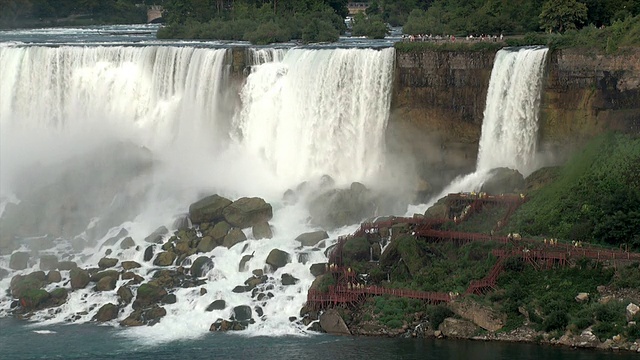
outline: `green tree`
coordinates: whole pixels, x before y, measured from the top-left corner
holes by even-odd
[[[575,29],[578,24],[583,24],[587,17],[587,6],[584,4],[575,0],[548,0],[543,5],[542,11],[540,15],[540,21],[541,25],[546,31],[550,32],[554,31],[563,32],[567,30]]]

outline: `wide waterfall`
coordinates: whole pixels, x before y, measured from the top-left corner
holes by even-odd
[[[248,240],[229,248],[217,247],[210,252],[190,256],[185,265],[202,254],[211,257],[214,264],[201,286],[174,290],[178,302],[164,304],[167,314],[154,326],[127,329],[124,333],[147,341],[195,337],[206,333],[217,318],[228,319],[234,306],[250,305],[256,321],[245,333],[267,335],[304,333],[305,326],[296,319],[313,279],[308,265],[327,261],[323,251],[300,246],[295,236],[316,229],[308,223],[309,212],[303,203],[285,204],[281,197],[287,189],[329,174],[339,185],[361,180],[366,184],[383,167],[384,133],[389,112],[394,50],[334,49],[249,50],[247,82],[237,90],[230,79],[230,50],[181,46],[75,46],[49,47],[12,45],[0,47],[0,158],[2,229],[25,237],[19,250],[32,253],[27,268],[1,275],[9,266],[9,254],[0,257],[0,316],[9,316],[12,299],[6,293],[12,275],[39,271],[39,258],[46,254],[77,263],[80,268],[94,268],[105,255],[142,264],[135,272],[149,281],[158,268],[143,260],[147,235],[163,224],[173,232],[176,217],[187,212],[190,203],[213,192],[234,199],[244,196],[260,196],[273,205],[273,239],[256,241],[250,228],[244,230]],[[130,281],[120,279],[112,291],[95,291],[91,286],[69,292],[67,301],[59,307],[35,312],[31,319],[47,323],[90,321],[104,303],[118,304],[117,289]],[[269,275],[270,298],[256,300],[250,293],[233,293],[234,286],[242,285],[254,269],[264,269],[266,256],[274,247],[291,253],[291,262]],[[62,282],[45,285],[47,292],[69,282],[69,271],[62,271]],[[214,300],[225,299],[227,306],[221,310],[205,310]],[[112,325],[133,313],[132,305],[125,305]],[[300,281],[285,287],[280,279],[286,272]],[[353,226],[330,232],[329,244]],[[125,248],[123,233],[131,237],[137,247]],[[240,260],[249,255],[244,271],[239,271]],[[263,315],[254,315],[258,305]]]
[[[475,172],[456,179],[427,204],[409,207],[408,213],[422,212],[436,201],[450,193],[470,191],[479,191],[484,182],[488,179],[491,170],[500,167],[505,167],[517,170],[526,176],[536,169],[537,163],[538,118],[546,55],[549,48],[532,48],[527,47],[516,49],[502,49],[497,52],[492,71],[487,96]]]

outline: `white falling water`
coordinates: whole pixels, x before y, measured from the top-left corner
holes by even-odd
[[[394,50],[350,49],[312,50],[292,49],[279,61],[267,62],[254,67],[241,94],[243,108],[234,121],[242,139],[251,152],[264,159],[278,176],[298,181],[329,174],[339,183],[365,179],[378,171],[382,165],[383,139],[389,112],[394,56]]]
[[[538,117],[547,48],[521,48],[516,50],[510,49],[500,49],[496,55],[488,89],[476,168],[475,172],[456,179],[428,203],[416,206],[409,206],[408,214],[422,213],[435,202],[450,193],[478,191],[487,179],[491,170],[498,167],[506,167],[518,170],[525,176],[535,170],[538,132]]]
[[[57,247],[45,251],[77,262],[82,268],[94,267],[109,249],[119,260],[134,260],[143,265],[137,272],[148,280],[157,268],[143,261],[144,237],[160,225],[171,227],[176,214],[185,213],[191,203],[203,195],[215,192],[233,199],[243,196],[260,196],[274,205],[273,239],[255,241],[250,229],[245,229],[248,240],[229,249],[217,248],[203,255],[212,256],[215,266],[207,275],[206,294],[200,295],[200,288],[176,289],[177,303],[165,305],[167,316],[155,326],[128,329],[124,332],[146,342],[195,337],[206,333],[217,318],[228,319],[235,305],[261,306],[265,314],[244,334],[274,335],[303,333],[304,327],[288,319],[298,316],[313,278],[308,264],[327,261],[322,251],[312,251],[293,240],[298,234],[312,230],[307,223],[308,211],[302,204],[285,206],[281,201],[283,191],[302,180],[328,174],[343,181],[363,181],[377,169],[382,160],[384,128],[388,117],[394,50],[324,50],[256,51],[250,63],[256,64],[242,92],[243,109],[229,109],[226,57],[228,51],[185,47],[0,47],[0,167],[2,204],[21,201],[12,191],[24,180],[19,171],[35,164],[54,166],[75,162],[78,156],[91,156],[93,150],[111,142],[129,142],[149,150],[154,160],[153,173],[138,174],[144,186],[139,214],[116,226],[92,245],[78,252],[71,251],[72,239],[60,239]],[[67,303],[59,308],[37,312],[31,319],[43,322],[89,322],[102,304],[119,301],[115,291],[97,292],[89,288],[70,292]],[[292,262],[270,274],[275,298],[258,302],[250,293],[237,294],[230,291],[251,276],[250,270],[263,268],[268,254],[274,247],[292,253]],[[11,298],[6,295],[11,276],[39,270],[37,261],[0,281],[0,316],[8,315]],[[110,173],[100,159],[95,167],[72,175],[85,180],[82,189],[90,188],[96,178],[95,169]],[[122,239],[110,244],[106,242],[124,228],[142,251],[120,249]],[[205,308],[214,300],[226,299],[227,308],[206,313]],[[301,280],[297,285],[282,286],[280,276],[286,272]],[[249,271],[237,271],[241,257],[254,253],[247,266]],[[240,133],[239,142],[233,142],[227,130],[234,119],[233,135]],[[118,322],[132,313],[131,304],[119,314]],[[349,228],[330,233],[331,239],[354,230]],[[8,269],[9,256],[0,257],[0,268]],[[115,187],[123,193],[134,193],[137,189]],[[63,284],[69,280],[69,273],[62,270]],[[309,262],[297,257],[303,252]],[[61,284],[49,284],[47,291]],[[117,201],[107,197],[107,205]],[[116,289],[127,281],[119,280]]]

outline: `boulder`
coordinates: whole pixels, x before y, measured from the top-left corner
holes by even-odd
[[[471,299],[464,299],[459,301],[452,301],[449,305],[450,310],[464,319],[471,321],[476,325],[486,330],[493,332],[500,330],[504,325],[506,321],[506,316],[502,315],[490,308],[482,305]]]
[[[129,304],[133,299],[133,294],[129,287],[125,286],[121,286],[117,291],[117,295],[119,296],[121,305],[122,304]]]
[[[52,301],[52,305],[57,306],[64,304],[68,296],[68,292],[66,288],[57,288],[50,292]]]
[[[148,306],[156,303],[160,301],[163,297],[167,295],[166,290],[161,287],[152,284],[147,283],[140,285],[137,292],[136,299],[134,302],[134,309],[144,308]]]
[[[344,226],[360,222],[362,219],[374,216],[376,209],[376,205],[370,192],[360,183],[354,182],[349,189],[336,189],[327,191],[311,199],[309,206],[309,210],[313,223],[326,229],[335,229]]]
[[[310,271],[312,275],[316,277],[322,275],[328,271],[327,267],[328,267],[327,263],[315,263],[310,266]]]
[[[113,267],[117,264],[119,260],[114,258],[105,258],[107,257],[100,259],[98,263],[99,268],[104,269]]]
[[[329,238],[327,232],[323,230],[319,230],[317,231],[304,233],[299,235],[295,240],[299,242],[304,246],[313,246],[322,240]]]
[[[161,299],[161,303],[166,304],[175,304],[177,301],[177,296],[174,294],[168,294]]]
[[[0,268],[0,280],[2,280],[3,279],[9,275],[9,271],[3,268]]]
[[[126,271],[136,268],[142,267],[141,266],[138,262],[134,261],[122,261],[121,264],[122,268]]]
[[[520,192],[524,189],[525,183],[524,176],[516,170],[505,168],[496,168],[489,171],[488,178],[483,184],[480,191],[492,194],[496,194]]]
[[[449,215],[449,208],[446,203],[448,197],[443,197],[430,207],[426,210],[424,214],[425,218],[446,219]]]
[[[248,321],[251,320],[252,316],[252,312],[251,307],[250,307],[246,305],[241,305],[233,308],[233,319],[240,322],[244,321]]]
[[[97,282],[96,286],[96,290],[99,291],[110,291],[115,289],[117,278],[111,277],[112,276],[107,276],[102,278]]]
[[[90,280],[94,282],[99,282],[102,278],[107,277],[111,277],[117,279],[119,278],[120,273],[116,270],[107,270],[99,272],[98,272],[90,276]]]
[[[60,261],[59,263],[58,261],[58,265],[57,269],[61,271],[68,271],[78,267],[76,262],[72,261]]]
[[[252,226],[252,229],[253,237],[258,240],[261,239],[270,239],[274,236],[273,235],[271,227],[267,221],[262,221]]]
[[[580,292],[582,293],[578,293],[575,297],[575,300],[580,303],[583,303],[588,301],[589,299],[589,294],[584,292]]]
[[[438,329],[441,331],[443,336],[454,338],[469,338],[475,335],[478,331],[478,327],[472,323],[466,320],[458,319],[449,317],[444,320],[440,325]]]
[[[175,219],[173,223],[172,228],[178,230],[178,231],[183,230],[185,230],[191,227],[192,225],[188,214],[182,214]]]
[[[194,224],[199,224],[205,222],[217,222],[223,218],[223,210],[232,203],[230,200],[215,194],[197,201],[189,206],[189,217]]]
[[[58,265],[58,260],[57,256],[53,255],[42,255],[40,258],[39,269],[44,271],[53,270],[57,269]]]
[[[344,244],[342,254],[344,263],[352,264],[356,262],[365,262],[370,260],[371,254],[371,250],[370,245],[367,239],[363,237],[355,237],[347,240]]]
[[[300,279],[296,278],[290,274],[286,273],[284,273],[283,275],[282,273],[281,279],[282,285],[288,286],[289,285],[294,285],[300,281],[298,280]]]
[[[46,281],[49,283],[56,283],[61,281],[62,279],[61,273],[59,271],[55,270],[52,270],[48,272],[46,276]]]
[[[160,244],[163,243],[164,234],[165,235],[169,233],[169,230],[164,226],[162,226],[158,228],[152,233],[144,239],[145,242],[152,243]]]
[[[214,227],[210,229],[207,233],[207,235],[213,238],[217,244],[221,244],[226,235],[228,234],[232,227],[230,224],[225,221],[221,221],[217,223],[216,223]]]
[[[128,231],[125,229],[121,229],[118,234],[108,239],[101,244],[100,248],[112,246],[116,244],[118,240],[122,239],[123,238],[128,235]]]
[[[633,321],[640,310],[639,306],[633,303],[629,303],[626,308],[626,317],[628,322],[629,322]]]
[[[88,284],[90,280],[90,276],[88,271],[81,269],[76,267],[76,268],[70,270],[70,277],[71,285],[72,289],[82,289]]]
[[[220,300],[216,300],[209,304],[205,310],[205,311],[210,312],[216,310],[222,310],[226,308],[226,304],[225,300],[219,299]]]
[[[309,253],[305,252],[301,252],[297,254],[297,259],[298,263],[300,263],[304,265],[309,261]]]
[[[12,278],[9,286],[11,290],[11,295],[16,298],[20,297],[24,294],[31,290],[36,290],[41,288],[45,285],[46,277],[45,273],[42,271],[36,271],[25,276],[23,275],[17,275]]]
[[[9,263],[9,267],[14,270],[23,270],[27,268],[28,261],[30,257],[29,253],[25,252],[14,252],[10,257]]]
[[[242,230],[238,228],[233,228],[224,238],[223,242],[223,246],[230,248],[239,243],[243,241],[247,240],[246,236]]]
[[[176,254],[172,252],[168,251],[166,251],[158,254],[153,263],[154,265],[159,266],[169,266],[173,264],[176,259]]]
[[[298,202],[298,197],[296,193],[291,189],[287,189],[283,195],[282,201],[283,199],[284,204],[289,205],[294,205]]]
[[[323,313],[320,317],[320,325],[322,329],[326,332],[330,334],[337,335],[351,335],[349,330],[344,321],[336,309],[329,309]]]
[[[291,262],[290,254],[284,251],[277,249],[273,249],[268,255],[267,260],[266,258],[266,263],[272,267],[274,271],[281,267],[285,266],[286,264]]]
[[[154,254],[154,246],[152,245],[146,248],[143,256],[143,260],[146,262],[150,261],[153,258]]]
[[[195,277],[202,277],[206,275],[214,266],[212,259],[206,256],[199,256],[192,264],[190,270],[190,274]]]
[[[124,250],[135,247],[136,246],[135,241],[131,238],[133,237],[125,237],[120,244],[120,248]]]
[[[150,309],[144,311],[142,317],[144,322],[150,324],[148,325],[152,325],[158,322],[160,318],[164,317],[167,313],[165,308],[163,307],[155,306]]]
[[[44,308],[47,302],[51,296],[46,290],[40,289],[31,289],[24,292],[20,298],[20,303],[25,311],[29,311]]]
[[[98,311],[95,317],[95,320],[99,322],[105,322],[110,321],[117,318],[118,314],[118,307],[115,305],[111,303],[107,303],[102,306]]]
[[[213,250],[217,245],[218,247],[218,243],[213,237],[209,236],[206,236],[202,238],[198,244],[197,249],[197,251],[202,252],[209,252]]]
[[[241,229],[253,226],[259,223],[271,220],[273,216],[271,205],[265,202],[262,198],[254,197],[250,198],[244,197],[237,200],[223,209],[223,214],[226,221],[233,226]]]

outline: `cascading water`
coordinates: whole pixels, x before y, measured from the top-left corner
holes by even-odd
[[[235,199],[241,196],[260,196],[273,205],[273,239],[255,240],[250,230],[245,230],[248,240],[229,248],[221,247],[189,257],[190,262],[202,255],[212,257],[214,265],[202,286],[173,290],[178,302],[163,305],[168,314],[155,326],[128,329],[124,332],[146,342],[197,336],[206,333],[217,318],[229,319],[234,306],[248,305],[253,309],[256,322],[244,333],[265,335],[300,334],[305,327],[289,318],[298,316],[312,280],[308,265],[326,261],[325,255],[293,240],[297,235],[314,229],[306,222],[309,214],[304,204],[284,205],[281,200],[284,189],[326,173],[341,181],[366,181],[382,162],[384,128],[388,117],[394,49],[370,50],[255,50],[249,63],[255,65],[241,92],[241,109],[229,107],[228,50],[154,46],[132,47],[70,47],[0,46],[0,98],[2,206],[28,200],[45,204],[38,213],[45,222],[32,221],[18,231],[52,235],[56,240],[33,256],[24,270],[13,271],[0,282],[0,315],[8,315],[12,297],[5,295],[12,275],[30,273],[39,269],[38,256],[50,254],[76,262],[82,268],[94,267],[107,252],[121,261],[134,260],[143,266],[135,271],[149,281],[158,268],[143,260],[146,236],[161,224],[171,227],[176,215],[185,213],[190,203],[207,194],[216,193]],[[102,304],[119,302],[116,290],[98,292],[89,287],[70,292],[66,303],[59,307],[36,312],[31,319],[46,322],[90,322]],[[264,268],[267,255],[275,247],[291,254],[291,262],[268,275],[273,298],[259,301],[249,293],[235,293],[230,291],[251,276],[251,270]],[[210,303],[223,298],[227,305],[223,310],[204,311]],[[300,280],[295,285],[283,286],[280,277],[287,272]],[[62,271],[62,282],[44,286],[49,291],[69,282],[69,271]],[[124,249],[123,228],[139,248]],[[123,320],[134,310],[127,304],[112,323]],[[238,271],[242,257],[253,254],[244,271]],[[9,256],[0,256],[0,270],[9,268]],[[353,229],[346,227],[329,234],[332,239]],[[115,289],[128,284],[128,280],[119,279]],[[25,169],[40,176],[25,177]],[[19,250],[29,252],[33,249],[23,244]],[[257,305],[265,316],[255,315]],[[95,230],[104,223],[102,232]]]
[[[424,212],[431,205],[448,194],[466,191],[478,191],[489,175],[490,170],[499,167],[506,167],[520,171],[525,176],[536,169],[536,152],[539,108],[547,48],[520,48],[516,49],[502,49],[497,52],[490,80],[485,109],[476,168],[475,172],[456,179],[426,205],[410,206],[408,213]]]

